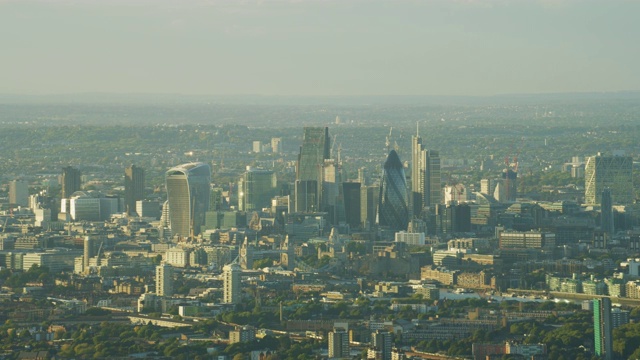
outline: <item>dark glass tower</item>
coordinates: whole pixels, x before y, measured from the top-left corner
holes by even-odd
[[[361,183],[357,182],[345,182],[342,184],[343,188],[344,199],[345,215],[346,221],[352,229],[360,228],[361,208]]]
[[[614,233],[614,227],[613,212],[611,191],[609,188],[605,188],[602,192],[601,199],[601,227],[602,231],[612,237]]]
[[[407,201],[407,192],[406,179],[403,165],[396,151],[392,150],[385,161],[381,185],[378,212],[378,221],[379,225],[397,231],[406,230],[408,225],[409,215]]]
[[[296,175],[296,212],[303,212],[318,211],[320,207],[321,194],[322,174],[323,166],[325,160],[329,159],[330,153],[330,139],[327,127],[304,127],[304,133],[297,164]]]
[[[144,170],[138,166],[132,165],[125,168],[125,212],[129,215],[133,216],[136,215],[136,202],[144,199]]]
[[[81,172],[76,168],[69,166],[62,168],[62,198],[70,198],[73,193],[77,191],[81,190]]]

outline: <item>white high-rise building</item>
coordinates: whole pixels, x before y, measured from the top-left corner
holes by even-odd
[[[173,295],[173,269],[169,264],[163,263],[156,267],[156,294],[159,296],[166,296],[168,297]]]
[[[229,304],[236,304],[240,302],[241,292],[241,274],[242,270],[239,264],[234,262],[223,267],[223,279],[224,285],[223,302]]]
[[[282,152],[282,138],[278,138],[280,137],[276,138],[272,138],[271,140],[271,144],[272,152],[277,154]]]

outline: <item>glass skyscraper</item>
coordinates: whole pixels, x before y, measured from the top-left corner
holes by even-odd
[[[424,208],[436,207],[441,201],[441,177],[439,152],[432,150],[425,149],[420,136],[417,135],[412,137],[412,142],[411,187],[412,216],[419,219],[423,213]]]
[[[129,215],[136,215],[136,202],[144,199],[144,180],[145,178],[143,169],[134,165],[125,168],[125,194],[124,198],[125,202],[125,212]]]
[[[238,184],[239,194],[239,211],[259,211],[264,208],[270,207],[272,197],[277,194],[277,179],[275,174],[272,170],[256,169],[249,167],[240,179]]]
[[[618,155],[608,156],[598,153],[598,155],[587,158],[585,166],[585,204],[594,205],[600,205],[602,192],[605,188],[609,188],[611,192],[611,198],[612,204],[629,204],[633,203],[635,199],[633,183],[633,160],[631,156]]]
[[[389,154],[385,162],[380,190],[380,194],[378,210],[378,224],[389,229],[398,231],[407,229],[409,216],[407,201],[407,190],[406,179],[403,165],[396,151],[392,150]]]
[[[76,168],[69,166],[62,168],[62,198],[70,198],[73,193],[81,189],[81,172]]]
[[[330,139],[327,127],[305,127],[302,144],[297,164],[296,175],[296,212],[301,212],[318,211],[320,206],[321,194],[322,174],[324,162],[330,155]]]
[[[167,171],[166,176],[166,184],[169,209],[170,225],[173,235],[177,235],[185,237],[194,236],[200,234],[200,227],[204,224],[205,212],[209,209],[210,191],[210,166],[204,163],[188,163],[173,168]]]

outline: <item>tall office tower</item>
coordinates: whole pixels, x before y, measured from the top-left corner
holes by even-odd
[[[322,192],[323,169],[324,161],[330,158],[330,139],[327,127],[305,127],[296,170],[296,212],[310,212],[319,210],[322,197],[321,190]]]
[[[599,153],[596,156],[588,157],[586,161],[585,170],[585,204],[594,205],[601,204],[601,196],[604,188],[609,188],[611,192],[612,204],[630,204],[634,202],[635,198],[633,184],[632,162],[632,157],[619,154],[612,156],[605,156]]]
[[[366,168],[362,167],[358,169],[358,181],[361,185],[362,186],[366,186],[366,181],[365,177],[366,177],[365,169]]]
[[[621,326],[629,323],[629,319],[630,311],[628,310],[621,310],[620,308],[616,307],[611,309],[612,325],[613,329],[617,328]]]
[[[357,182],[342,182],[344,200],[345,216],[345,221],[352,229],[356,229],[360,227],[361,219],[361,183]]]
[[[253,141],[252,144],[252,150],[254,153],[258,153],[262,152],[262,145],[261,141]]]
[[[29,201],[28,182],[24,180],[12,180],[9,184],[9,203],[14,205],[21,206],[29,206]]]
[[[164,296],[169,297],[173,295],[173,269],[171,265],[165,263],[161,263],[160,265],[156,266],[156,277],[155,281],[156,285],[156,294],[159,296]]]
[[[170,223],[169,206],[169,202],[167,199],[162,205],[160,222],[161,222],[162,227],[170,228]]]
[[[136,202],[144,199],[144,187],[145,177],[143,169],[134,165],[132,165],[125,168],[125,193],[124,197],[125,205],[125,212],[131,216],[136,216]]]
[[[240,302],[241,294],[241,274],[242,270],[239,264],[232,262],[233,263],[223,266],[223,302],[229,304],[236,304]]]
[[[271,140],[271,144],[272,152],[277,154],[282,153],[282,138],[278,138],[280,137],[276,138],[272,138]]]
[[[247,167],[246,171],[239,180],[238,185],[239,211],[258,211],[271,205],[271,199],[278,193],[277,180],[276,175],[272,170],[256,169],[251,167]]]
[[[215,211],[220,210],[223,208],[224,202],[223,193],[223,189],[219,187],[212,187],[210,193],[209,211]]]
[[[83,250],[83,269],[85,273],[89,273],[89,270],[90,258],[94,256],[95,254],[95,243],[94,239],[90,236],[85,236]]]
[[[376,223],[377,210],[379,199],[380,190],[379,186],[361,186],[360,203],[360,221],[361,227],[365,230],[370,230],[372,225]]]
[[[380,226],[387,227],[391,230],[399,231],[407,229],[409,218],[407,199],[406,178],[402,162],[395,150],[391,150],[385,162],[380,190],[378,210],[378,222]]]
[[[61,181],[62,185],[62,194],[61,198],[70,198],[71,194],[81,189],[81,172],[76,168],[69,166],[62,168],[62,177]]]
[[[486,179],[482,179],[480,183],[480,193],[492,196],[494,194],[495,188],[498,185],[496,184],[502,181],[500,180]]]
[[[349,337],[348,333],[345,329],[341,328],[334,328],[334,330],[328,334],[328,356],[330,359],[335,358],[339,359],[342,358],[350,358]]]
[[[516,200],[517,196],[517,172],[516,172],[508,168],[503,170],[502,175],[502,185],[504,186],[505,202],[512,202]]]
[[[613,359],[613,337],[612,339],[613,328],[611,312],[611,300],[607,296],[602,298],[593,300],[594,336],[594,344],[595,354],[601,358],[607,360]]]
[[[371,344],[374,349],[382,353],[382,360],[391,360],[392,340],[392,335],[390,332],[382,330],[378,330],[371,334]]]
[[[503,179],[497,179],[493,181],[494,188],[493,193],[492,195],[495,200],[502,203],[507,202],[507,198],[504,181]]]
[[[441,201],[441,176],[439,152],[425,149],[420,135],[412,136],[412,150],[411,185],[412,217],[419,217],[423,213],[423,209],[438,205]]]
[[[613,211],[611,193],[610,189],[606,188],[602,191],[601,200],[601,227],[602,231],[610,236],[614,234],[615,229],[614,228]]]
[[[167,197],[169,205],[169,213],[171,230],[173,235],[178,235],[184,237],[194,236],[200,234],[200,228],[204,223],[206,211],[209,209],[210,191],[210,166],[204,163],[188,163],[172,168],[166,172],[166,181]]]
[[[322,195],[320,211],[327,212],[330,223],[335,225],[345,221],[344,206],[344,200],[341,187],[342,181],[342,176],[339,165],[336,160],[330,159],[324,162],[322,169],[322,180],[321,195]]]

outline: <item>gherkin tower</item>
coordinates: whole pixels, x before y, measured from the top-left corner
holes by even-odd
[[[381,185],[378,212],[378,222],[380,226],[389,228],[391,230],[399,231],[407,229],[409,218],[409,214],[407,200],[407,190],[406,179],[403,165],[396,151],[392,150],[385,161]]]

